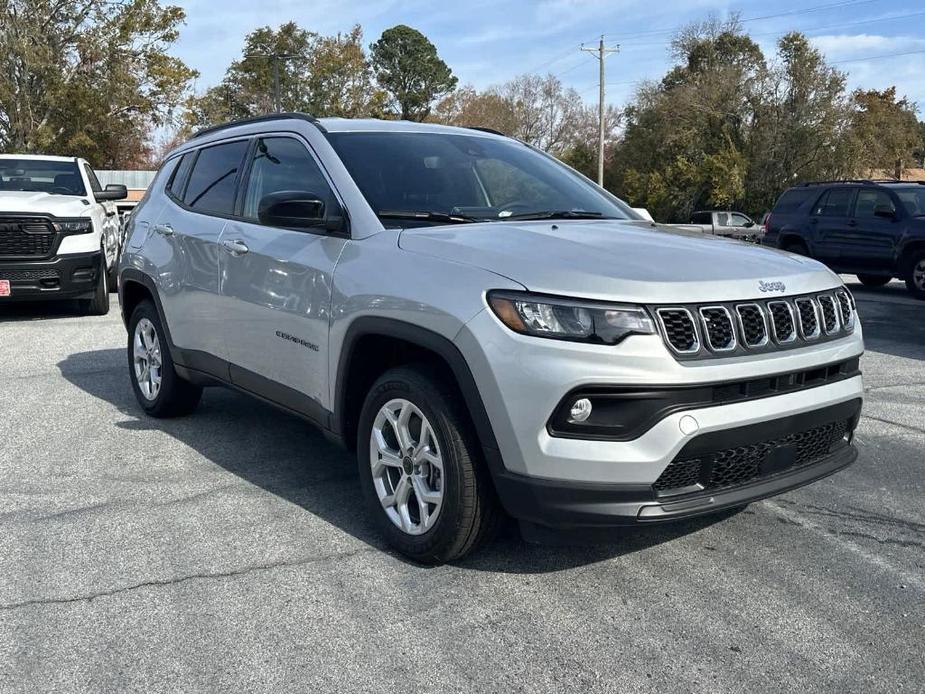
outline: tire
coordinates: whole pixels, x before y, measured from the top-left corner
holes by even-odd
[[[108,281],[110,293],[118,293],[118,256],[114,261],[108,272]]]
[[[492,537],[500,526],[502,513],[470,421],[449,386],[430,367],[397,367],[381,375],[368,393],[360,415],[357,438],[357,455],[360,481],[365,502],[376,525],[392,547],[407,557],[424,564],[436,564],[462,558]],[[387,452],[400,450],[400,438],[384,413],[387,409],[400,421],[404,418],[406,442],[414,450],[414,458],[406,448],[404,457]],[[439,499],[439,503],[418,503],[418,491]],[[382,497],[396,500],[387,506]],[[374,465],[374,454],[377,464],[381,459],[392,462]],[[404,510],[397,500],[405,498]],[[385,447],[376,444],[381,437]]]
[[[873,287],[879,287],[884,286],[892,280],[892,277],[888,276],[863,274],[858,274],[857,278],[863,285]]]
[[[101,252],[100,261],[97,273],[97,283],[95,288],[93,298],[82,301],[82,311],[87,315],[93,315],[100,316],[109,314],[110,304],[109,275],[106,266],[105,257]]]
[[[906,265],[905,281],[909,292],[916,298],[925,300],[925,249],[921,249],[913,252],[909,261]]]
[[[783,250],[800,255],[810,257],[810,252],[805,242],[798,240],[788,240],[782,247]]]
[[[198,406],[202,393],[202,388],[182,379],[176,372],[165,333],[156,308],[150,301],[144,300],[135,308],[129,321],[127,349],[129,371],[134,393],[143,410],[150,416],[164,418],[183,416],[191,413]],[[146,354],[144,358],[139,357],[140,364],[136,363],[136,346]],[[151,369],[159,361],[159,368]]]

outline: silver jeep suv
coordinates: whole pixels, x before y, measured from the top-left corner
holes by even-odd
[[[205,385],[229,385],[315,423],[357,455],[361,488],[370,512],[392,546],[422,563],[446,561],[470,553],[509,514],[536,538],[556,529],[578,531],[683,518],[735,507],[809,483],[848,465],[857,457],[851,439],[860,415],[862,337],[852,297],[835,274],[811,259],[737,242],[665,230],[639,218],[628,206],[555,159],[520,142],[483,130],[367,120],[314,119],[301,114],[279,114],[203,130],[169,156],[128,224],[119,284],[133,388],[143,410],[158,418],[192,412]]]

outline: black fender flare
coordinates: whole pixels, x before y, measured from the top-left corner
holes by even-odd
[[[396,338],[411,343],[435,353],[447,363],[456,381],[472,421],[487,463],[492,474],[504,470],[496,438],[479,390],[465,357],[451,340],[428,329],[396,319],[370,316],[354,319],[346,332],[337,369],[334,391],[334,414],[332,424],[333,433],[341,438],[345,435],[348,371],[356,345],[361,338],[370,335]]]

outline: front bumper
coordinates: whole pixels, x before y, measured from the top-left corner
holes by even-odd
[[[858,455],[851,441],[860,416],[861,400],[856,399],[818,410],[694,437],[674,460],[686,463],[694,460],[703,466],[696,483],[680,489],[659,489],[657,484],[608,484],[576,483],[533,478],[504,471],[495,474],[495,484],[506,510],[517,519],[543,527],[560,529],[597,528],[684,519],[737,507],[811,483],[850,465]],[[831,440],[822,445],[800,439],[801,434],[820,430],[830,432]]]
[[[11,297],[0,297],[0,304],[16,301],[25,301],[91,298],[97,282],[100,265],[100,251],[89,253],[69,254],[41,260],[0,260],[0,280],[10,280]]]

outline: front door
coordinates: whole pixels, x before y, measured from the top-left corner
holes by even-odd
[[[285,228],[279,220],[271,217],[273,197],[297,192],[302,199],[315,198],[323,201],[325,212],[318,217],[340,215],[341,208],[328,181],[306,144],[292,135],[260,137],[252,149],[251,160],[239,206],[241,219],[229,220],[221,237],[221,287],[226,348],[231,367],[232,382],[300,412],[321,416],[328,399],[328,340],[333,270],[347,239],[327,231],[323,226],[299,228],[291,219]]]
[[[898,242],[902,227],[898,220],[898,211],[891,196],[887,191],[874,188],[864,188],[858,192],[854,208],[852,229],[846,241],[843,253],[843,264],[846,268],[858,271],[889,271],[892,267],[895,247]]]

